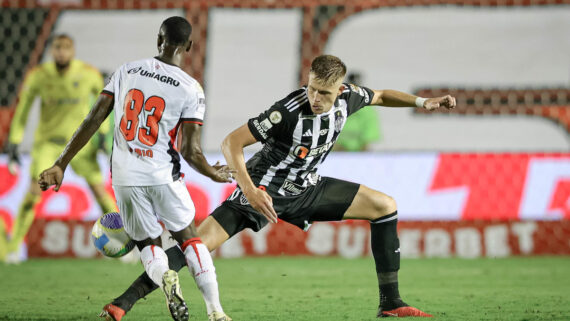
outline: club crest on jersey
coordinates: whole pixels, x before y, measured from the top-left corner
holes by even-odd
[[[239,201],[241,205],[249,205],[249,202],[243,193],[242,193],[240,188],[238,186],[227,199],[227,201],[232,201],[236,199],[239,195]]]
[[[243,193],[242,193],[240,197],[240,204],[243,205],[247,205],[251,204],[249,202]]]
[[[343,128],[345,119],[340,110],[337,110],[335,113],[335,132],[340,132],[342,129]]]
[[[269,119],[273,124],[277,124],[282,120],[282,116],[280,112],[278,111],[274,111],[270,114]]]

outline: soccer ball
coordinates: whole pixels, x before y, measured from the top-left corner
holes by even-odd
[[[99,252],[105,256],[117,258],[125,255],[131,251],[135,245],[134,241],[128,236],[124,229],[122,220],[119,213],[113,212],[102,215],[94,224],[92,229],[91,238],[94,245]]]

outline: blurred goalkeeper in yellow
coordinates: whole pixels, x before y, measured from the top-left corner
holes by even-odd
[[[35,98],[40,96],[41,102],[39,124],[35,131],[34,143],[32,148],[30,172],[31,182],[29,189],[19,209],[17,218],[14,223],[11,238],[7,243],[6,251],[0,250],[0,257],[6,252],[4,259],[5,263],[19,263],[19,248],[35,217],[34,207],[40,201],[41,191],[37,181],[42,170],[51,166],[60,154],[78,126],[88,113],[92,102],[103,88],[103,77],[94,67],[74,58],[75,53],[73,41],[69,35],[61,34],[53,38],[51,52],[54,61],[42,64],[32,70],[26,77],[11,126],[8,147],[10,172],[15,176],[19,163],[17,147],[22,141],[30,108]],[[101,136],[110,130],[108,123],[100,129],[101,135],[86,145],[71,163],[73,170],[85,179],[104,213],[116,211],[114,199],[104,190],[103,177],[96,159],[97,152],[103,142]]]

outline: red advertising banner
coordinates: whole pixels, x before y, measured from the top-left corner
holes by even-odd
[[[319,174],[361,183],[396,198],[399,213],[402,254],[406,257],[454,256],[473,257],[545,254],[569,254],[570,194],[570,153],[530,154],[526,153],[482,154],[438,153],[406,153],[388,154],[366,153],[333,153],[319,170]],[[91,257],[97,255],[88,238],[92,222],[102,214],[84,179],[68,170],[61,192],[46,191],[35,208],[37,220],[29,234],[29,256],[56,256]],[[338,255],[346,257],[369,255],[369,229],[366,222],[344,222],[340,223],[317,223],[306,234],[284,223],[269,227],[257,233],[244,232],[235,237],[218,250],[216,255],[224,257],[251,255]],[[13,176],[6,170],[6,158],[0,157],[0,219],[4,220],[9,231],[29,184],[28,168],[30,159],[24,159],[19,176]],[[194,172],[184,165],[186,185],[195,204],[197,221],[203,219],[232,192],[234,185],[216,183]],[[102,158],[99,163],[108,174],[107,162]],[[210,154],[209,159],[222,159],[222,155]],[[106,182],[109,192],[113,193],[109,176]]]
[[[392,196],[398,202],[400,221],[415,220],[558,220],[570,218],[570,153],[495,153],[481,154],[449,153],[399,153],[395,154],[363,153],[332,153],[319,170],[319,174],[347,180],[363,184]],[[102,214],[85,181],[68,169],[62,188],[57,194],[51,190],[43,193],[41,202],[36,205],[36,217],[81,220],[94,220]],[[28,174],[29,159],[24,159],[19,176],[12,176],[7,169],[5,157],[0,157],[0,216],[10,227],[31,181]],[[203,219],[231,193],[234,185],[216,183],[195,172],[184,163],[182,169],[184,173],[187,187],[195,203],[198,219]],[[106,182],[108,191],[112,193],[110,178],[107,161],[102,157],[99,162],[107,177]],[[224,159],[221,154],[207,154],[209,160]]]
[[[570,220],[562,221],[405,221],[399,223],[399,234],[402,257],[407,258],[432,257],[457,257],[466,258],[489,257],[504,257],[518,255],[570,255]],[[371,255],[369,223],[364,221],[347,221],[343,222],[317,222],[306,232],[284,222],[269,225],[257,233],[247,230],[236,235],[215,252],[215,256],[225,257],[296,255],[337,256],[353,258]],[[33,257],[94,257],[98,255],[90,239],[90,233],[93,222],[68,220],[50,220],[40,219],[33,224],[28,240],[28,256]]]

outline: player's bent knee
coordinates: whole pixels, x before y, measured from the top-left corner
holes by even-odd
[[[389,214],[394,213],[397,209],[396,201],[391,197],[379,191],[374,190],[362,185],[361,186],[351,205],[344,215],[344,219],[357,219],[374,220]]]
[[[397,209],[397,205],[395,199],[388,195],[380,192],[377,192],[373,200],[374,208],[372,220],[394,213]]]
[[[397,209],[397,204],[394,198],[390,197],[392,196],[385,195],[384,206],[385,212],[387,212],[383,215],[387,215],[392,213],[396,211]]]

